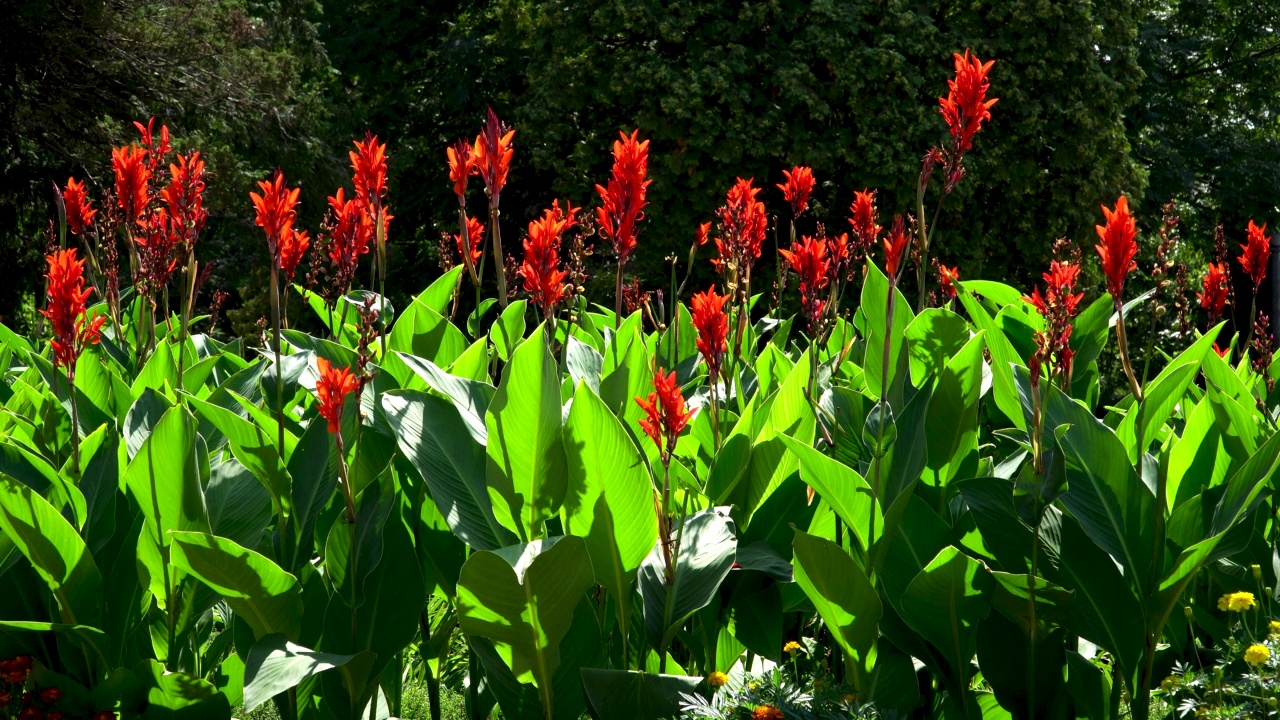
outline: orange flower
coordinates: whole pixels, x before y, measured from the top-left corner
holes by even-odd
[[[205,165],[197,150],[188,157],[181,154],[177,155],[178,163],[169,165],[170,175],[170,184],[159,193],[167,206],[170,218],[181,228],[183,237],[193,239],[202,231],[209,214],[203,205],[204,179]]]
[[[973,138],[981,128],[981,123],[991,117],[989,110],[999,99],[986,100],[986,94],[990,86],[988,74],[995,61],[984,63],[966,49],[964,56],[954,54],[956,78],[948,81],[949,91],[947,97],[939,99],[941,112],[948,126],[950,134],[956,141],[959,152],[964,153],[971,149]]]
[[[52,344],[55,366],[64,368],[73,380],[76,361],[84,347],[98,343],[105,315],[86,320],[86,302],[93,290],[84,287],[83,269],[85,260],[77,259],[77,249],[58,250],[47,256],[47,308],[40,311],[50,322],[53,333]]]
[[[92,206],[92,202],[88,199],[85,184],[69,177],[65,188],[62,193],[65,206],[68,229],[75,235],[82,235],[93,224],[97,211]]]
[[[753,187],[753,179],[738,178],[727,194],[726,203],[719,211],[724,237],[715,239],[721,257],[713,262],[721,269],[727,261],[734,263],[740,273],[761,255],[761,248],[767,229],[767,215],[763,204],[755,199],[761,189]]]
[[[280,239],[286,228],[291,228],[296,216],[296,210],[300,188],[290,189],[286,187],[283,173],[277,170],[272,180],[257,182],[263,194],[250,192],[250,197],[254,205],[256,213],[255,225],[262,227],[267,236],[269,249],[276,264],[280,265]]]
[[[887,237],[882,240],[885,254],[886,273],[892,282],[896,282],[902,258],[909,242],[905,228],[905,224],[901,216],[896,216],[894,223]]]
[[[310,244],[309,234],[304,230],[296,230],[291,226],[286,226],[279,237],[280,251],[279,255],[280,268],[283,272],[286,282],[292,281],[297,267]]]
[[[1049,317],[1057,307],[1063,307],[1067,315],[1074,316],[1083,293],[1072,293],[1078,277],[1080,266],[1071,263],[1054,260],[1050,264],[1050,272],[1043,273],[1042,277],[1046,285],[1046,291],[1044,297],[1040,293],[1039,287],[1034,288],[1031,296],[1023,296],[1023,299],[1035,306],[1042,316]]]
[[[782,190],[785,200],[791,205],[794,216],[798,216],[806,210],[815,182],[811,167],[797,166],[788,171],[784,171],[786,182],[776,186]]]
[[[1208,313],[1210,325],[1222,315],[1228,298],[1229,280],[1225,263],[1209,263],[1203,281],[1203,292],[1196,293],[1201,305]]]
[[[143,149],[147,156],[148,169],[150,174],[154,174],[165,156],[171,151],[170,136],[167,126],[162,124],[158,141],[154,134],[155,116],[148,119],[146,126],[135,120],[133,124],[140,134]]]
[[[1106,222],[1106,226],[1095,226],[1096,231],[1102,243],[1094,247],[1101,258],[1103,271],[1107,278],[1108,289],[1115,302],[1120,302],[1127,274],[1137,267],[1134,258],[1137,254],[1136,235],[1136,223],[1129,210],[1127,198],[1122,195],[1117,201],[1113,210],[1102,207]]]
[[[507,180],[513,153],[512,142],[515,132],[500,122],[493,110],[488,108],[486,124],[477,138],[473,150],[474,162],[479,174],[484,182],[492,207],[497,207],[500,194]]]
[[[873,247],[882,229],[877,223],[877,213],[875,203],[875,190],[864,190],[855,193],[855,198],[850,207],[851,216],[849,220],[860,250],[864,253]]]
[[[144,211],[148,203],[148,183],[152,173],[146,165],[147,151],[134,145],[116,148],[112,149],[112,166],[115,178],[116,196],[117,205],[123,211],[126,222],[136,222]]]
[[[695,235],[695,244],[698,246],[703,246],[708,242],[709,234],[712,223],[710,222],[707,222],[700,224]]]
[[[1215,342],[1212,347],[1215,353],[1217,353],[1219,357],[1223,358],[1225,360],[1229,360],[1230,350],[1231,352],[1230,345],[1226,348],[1222,348]]]
[[[523,241],[525,257],[520,269],[524,282],[524,289],[530,293],[532,299],[543,311],[544,315],[549,317],[564,295],[564,280],[567,273],[559,268],[558,252],[563,233],[576,225],[575,215],[578,209],[567,203],[567,210],[562,211],[557,200],[550,209],[546,210],[541,218],[530,223],[528,227],[528,238]]]
[[[319,376],[316,383],[317,406],[319,414],[326,420],[329,433],[338,433],[346,398],[359,387],[359,381],[352,373],[349,367],[339,369],[332,367],[325,358],[321,357],[316,360]]]
[[[446,149],[450,178],[453,183],[453,190],[458,199],[460,206],[465,206],[465,196],[469,177],[476,173],[476,159],[472,151],[472,146],[464,140],[458,140],[455,144]]]
[[[668,462],[676,444],[677,439],[694,413],[686,410],[685,401],[677,382],[675,370],[668,375],[660,367],[654,376],[653,381],[655,392],[649,394],[647,399],[634,398],[647,415],[638,422],[642,428],[658,447],[664,462]]]
[[[832,281],[836,281],[848,267],[852,259],[848,232],[840,235],[826,238],[827,253],[830,258],[829,276]]]
[[[957,291],[955,283],[961,279],[957,267],[949,267],[939,263],[938,268],[939,282],[943,295],[949,300],[954,300],[957,296]]]
[[[824,240],[803,236],[792,246],[791,250],[782,249],[778,251],[800,278],[799,286],[803,309],[808,321],[811,332],[817,333],[819,319],[826,304],[819,296],[820,291],[828,285],[830,261],[827,256],[827,244]]]
[[[610,240],[620,263],[625,264],[636,245],[637,225],[644,217],[643,210],[647,204],[646,200],[647,188],[651,182],[647,177],[649,140],[638,142],[638,128],[629,136],[625,133],[620,133],[620,139],[613,143],[613,166],[607,189],[597,184],[596,189],[602,200],[602,206],[596,209],[596,213],[602,235]]]
[[[762,705],[755,708],[752,714],[752,720],[785,720],[785,714],[778,708],[771,705]]]
[[[367,133],[364,141],[352,141],[357,150],[348,152],[353,174],[353,181],[357,198],[370,207],[380,207],[381,201],[386,191],[387,162],[386,157],[386,144],[378,144],[378,137]]]
[[[343,272],[353,272],[360,256],[369,252],[369,243],[373,235],[373,220],[360,208],[358,199],[347,200],[344,195],[344,190],[340,187],[334,195],[328,198],[331,214],[329,230],[332,240],[328,250],[330,260]]]
[[[1064,382],[1069,381],[1075,352],[1070,346],[1070,339],[1073,329],[1072,322],[1084,293],[1073,293],[1080,269],[1079,265],[1055,260],[1050,263],[1050,271],[1042,274],[1046,287],[1043,296],[1037,286],[1031,295],[1022,298],[1036,307],[1045,320],[1045,329],[1034,333],[1036,351],[1029,360],[1028,367],[1032,372],[1032,383],[1038,383],[1041,366],[1052,359],[1057,374]]]
[[[716,294],[714,284],[707,291],[693,295],[691,301],[691,310],[692,322],[698,334],[696,345],[707,364],[709,375],[713,381],[718,377],[723,356],[727,348],[727,340],[728,318],[724,310],[725,303],[730,299],[729,295],[721,296]]]
[[[1266,232],[1266,223],[1259,226],[1250,218],[1247,229],[1247,243],[1241,245],[1243,253],[1238,259],[1242,266],[1253,282],[1255,295],[1260,287],[1261,281],[1265,278],[1270,254],[1270,242]]]
[[[457,234],[453,236],[457,245],[459,253],[465,261],[469,261],[471,266],[475,266],[480,260],[483,253],[482,246],[485,228],[483,224],[474,217],[467,217],[467,238]]]

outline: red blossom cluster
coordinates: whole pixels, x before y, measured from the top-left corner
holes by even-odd
[[[1270,240],[1266,232],[1266,222],[1259,226],[1250,218],[1247,228],[1247,243],[1240,245],[1243,252],[1238,259],[1242,267],[1249,276],[1253,283],[1253,291],[1256,296],[1261,283],[1266,275],[1268,262],[1270,255]]]
[[[148,188],[151,175],[147,162],[147,151],[135,145],[131,145],[112,149],[112,167],[115,179],[116,202],[127,223],[136,223],[145,211],[149,201]]]
[[[364,205],[377,209],[381,207],[382,200],[386,192],[386,179],[387,171],[386,144],[379,144],[376,136],[367,133],[364,141],[352,141],[357,150],[348,152],[353,174],[353,182],[357,197]]]
[[[170,184],[159,192],[174,226],[174,231],[189,248],[203,230],[209,214],[203,203],[205,164],[196,150],[188,155],[177,154],[177,163],[169,164]]]
[[[40,312],[50,321],[53,333],[52,344],[55,366],[65,368],[69,381],[73,382],[76,360],[86,346],[98,343],[105,316],[86,318],[86,302],[93,290],[84,287],[84,259],[78,259],[76,248],[52,252],[47,258],[47,308]]]
[[[784,171],[785,182],[776,186],[782,190],[785,199],[792,208],[793,216],[797,217],[803,213],[807,208],[815,182],[811,167],[797,166],[788,171]]]
[[[655,391],[649,394],[647,399],[635,398],[636,403],[645,411],[645,417],[639,420],[640,426],[657,446],[664,464],[668,464],[674,451],[678,437],[684,429],[695,411],[688,411],[674,370],[668,374],[660,367],[654,376],[653,383]]]
[[[1129,210],[1128,202],[1126,196],[1120,196],[1115,204],[1114,209],[1109,209],[1104,205],[1102,209],[1106,222],[1105,226],[1094,226],[1101,241],[1095,248],[1101,259],[1102,268],[1107,280],[1108,291],[1112,296],[1114,302],[1120,303],[1126,278],[1129,273],[1136,268],[1135,257],[1137,253],[1136,236],[1136,222]]]
[[[84,235],[93,224],[97,211],[92,206],[92,201],[88,198],[85,184],[69,177],[62,195],[65,207],[68,229],[75,235]]]
[[[499,120],[495,112],[490,107],[487,112],[486,121],[481,133],[476,139],[472,152],[475,171],[479,174],[485,185],[485,189],[490,199],[490,206],[495,209],[498,205],[501,191],[506,183],[514,152],[512,142],[516,131],[508,127]]]
[[[564,232],[576,225],[576,215],[579,210],[566,201],[566,208],[562,210],[557,200],[550,209],[545,210],[542,216],[529,223],[528,236],[523,242],[525,257],[520,269],[525,291],[529,293],[533,302],[541,308],[545,317],[550,318],[565,295],[565,280],[567,273],[560,268],[559,253]]]
[[[729,295],[717,295],[713,284],[708,290],[692,295],[691,308],[692,323],[698,334],[696,345],[708,368],[708,373],[713,382],[719,377],[722,366],[724,354],[727,349],[728,319],[724,306],[730,299]]]
[[[465,236],[458,234],[453,235],[459,255],[473,266],[479,262],[483,253],[482,245],[484,236],[485,226],[474,217],[468,216],[467,221],[467,232]]]
[[[1229,288],[1229,276],[1225,263],[1212,263],[1208,265],[1203,281],[1203,291],[1196,294],[1202,307],[1207,311],[1210,326],[1216,322],[1222,315],[1228,300]]]
[[[476,162],[476,154],[473,150],[473,146],[460,138],[454,145],[447,148],[446,152],[450,179],[453,184],[453,191],[458,200],[460,207],[465,207],[465,198],[469,177],[477,173]]]
[[[1045,329],[1035,334],[1036,350],[1028,362],[1032,382],[1038,384],[1041,366],[1052,361],[1054,371],[1067,387],[1070,383],[1074,351],[1069,347],[1073,321],[1084,293],[1074,293],[1080,270],[1080,265],[1067,261],[1052,260],[1048,272],[1042,274],[1046,289],[1042,295],[1039,287],[1034,288],[1031,296],[1023,296],[1024,300],[1034,306],[1044,319]]]
[[[279,267],[282,261],[282,243],[286,234],[291,233],[296,216],[300,188],[288,188],[283,173],[278,170],[271,180],[257,182],[262,194],[251,192],[250,197],[256,212],[255,224],[263,229],[274,264]]]
[[[909,243],[904,220],[901,216],[895,216],[894,223],[888,234],[882,241],[885,254],[885,261],[886,273],[892,283],[896,283],[900,268],[902,259]]]
[[[646,197],[648,187],[652,181],[647,178],[649,140],[638,141],[638,129],[629,135],[620,132],[620,139],[613,143],[613,168],[607,187],[595,186],[603,204],[595,211],[602,236],[609,240],[621,264],[625,264],[636,246],[637,225],[644,217],[643,211],[647,204]]]
[[[760,189],[753,186],[753,179],[738,178],[727,194],[726,203],[719,211],[721,236],[715,239],[720,258],[712,261],[722,273],[727,267],[741,276],[761,254],[761,249],[767,228],[767,216],[764,204],[756,199]]]
[[[991,118],[990,108],[996,104],[998,99],[985,99],[990,86],[988,75],[995,61],[983,62],[966,50],[964,55],[954,54],[955,66],[955,78],[948,81],[949,91],[947,97],[939,99],[940,109],[957,148],[962,153],[971,150],[974,137],[981,128],[981,123]]]
[[[320,416],[327,421],[327,428],[330,433],[339,433],[346,398],[360,387],[360,380],[352,373],[350,368],[335,368],[324,357],[318,357],[317,361],[318,377],[316,384],[317,408]]]
[[[956,282],[960,281],[960,276],[958,267],[949,267],[944,264],[937,263],[937,271],[939,284],[943,297],[948,301],[955,300],[957,296]]]
[[[816,336],[820,328],[820,321],[827,302],[821,298],[822,291],[827,287],[830,279],[830,260],[828,256],[828,242],[821,238],[804,236],[789,249],[780,249],[779,252],[798,276],[803,311],[807,319],[810,331]]]

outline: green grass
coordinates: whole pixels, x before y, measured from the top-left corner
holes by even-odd
[[[427,720],[431,717],[426,684],[413,684],[403,687],[401,705],[399,717],[405,720]],[[463,696],[441,687],[441,720],[465,720],[465,708]],[[279,716],[273,703],[267,702],[249,713],[244,713],[242,708],[237,708],[232,712],[233,717],[243,720],[279,720]],[[495,709],[493,720],[501,720],[501,714]]]

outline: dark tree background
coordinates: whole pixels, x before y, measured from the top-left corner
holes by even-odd
[[[369,129],[390,143],[391,295],[400,304],[437,273],[436,240],[457,222],[443,157],[447,143],[476,134],[486,105],[517,128],[515,161],[503,204],[503,236],[514,253],[527,221],[557,197],[590,207],[609,169],[609,145],[619,131],[638,127],[651,144],[652,190],[635,271],[650,288],[665,284],[664,255],[684,253],[698,223],[710,219],[735,176],[753,177],[784,229],[788,213],[774,184],[791,164],[811,164],[819,181],[805,233],[818,221],[843,232],[853,189],[879,187],[882,216],[910,211],[921,155],[946,133],[936,103],[952,73],[951,53],[967,47],[995,62],[992,94],[1001,98],[967,163],[969,174],[947,202],[937,229],[937,256],[969,276],[1026,283],[1037,278],[1055,238],[1068,235],[1089,250],[1101,203],[1129,193],[1149,238],[1167,199],[1180,200],[1193,284],[1212,250],[1212,226],[1225,222],[1230,240],[1242,236],[1245,218],[1273,218],[1280,160],[1280,44],[1275,41],[1280,1],[1035,0],[932,2],[893,0],[734,1],[392,0],[0,0],[0,250],[11,263],[0,296],[3,322],[21,326],[37,300],[44,229],[53,213],[50,183],[73,173],[99,186],[110,181],[108,148],[135,138],[129,120],[155,115],[175,131],[177,148],[200,147],[209,159],[211,220],[200,253],[216,267],[205,291],[231,289],[235,331],[249,334],[262,314],[265,252],[253,226],[247,191],[278,166],[304,189],[300,222],[315,229],[328,194],[346,180],[349,142]]]

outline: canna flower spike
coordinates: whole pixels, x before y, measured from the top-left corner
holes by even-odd
[[[956,284],[960,279],[958,267],[949,267],[943,264],[939,263],[938,267],[939,283],[943,296],[948,302],[957,299],[957,291]]]
[[[1216,322],[1222,315],[1228,300],[1229,288],[1229,278],[1225,263],[1212,263],[1208,265],[1203,281],[1203,291],[1196,294],[1202,307],[1207,311],[1210,325]]]
[[[65,206],[68,229],[75,235],[82,235],[93,225],[95,216],[99,212],[92,207],[92,201],[88,198],[85,184],[69,177],[65,188],[62,193]]]
[[[477,173],[476,157],[473,151],[473,147],[464,140],[460,140],[446,149],[450,178],[453,185],[453,190],[458,200],[460,207],[465,207],[465,198],[469,177]]]
[[[821,239],[804,236],[790,250],[780,249],[779,252],[799,277],[802,304],[811,332],[816,336],[819,331],[820,319],[826,303],[819,296],[822,290],[828,285],[830,272],[830,261],[827,255],[827,242]]]
[[[939,99],[941,113],[946,121],[950,133],[960,154],[967,152],[972,148],[973,138],[981,128],[981,124],[991,118],[990,108],[996,104],[997,98],[985,99],[990,86],[988,75],[995,61],[983,62],[966,49],[964,56],[954,53],[955,67],[955,78],[948,81],[949,91],[947,97]]]
[[[170,184],[159,193],[166,206],[170,217],[177,225],[183,239],[193,241],[203,229],[209,215],[203,204],[205,164],[197,150],[188,156],[178,154],[176,164],[170,163]]]
[[[610,241],[620,263],[625,265],[636,245],[637,225],[644,217],[643,211],[647,204],[646,198],[648,186],[653,182],[647,178],[649,141],[638,142],[638,129],[629,134],[620,133],[620,139],[613,143],[613,167],[607,188],[596,184],[596,190],[603,203],[596,211],[601,234]]]
[[[262,227],[267,236],[268,246],[276,264],[280,264],[280,238],[287,228],[291,230],[296,216],[296,209],[300,192],[299,188],[290,189],[286,187],[283,173],[277,171],[272,180],[258,182],[261,194],[251,192],[250,196],[256,211],[255,225]]]
[[[148,193],[148,184],[152,174],[147,164],[147,151],[134,145],[116,148],[112,149],[112,166],[115,179],[116,201],[127,223],[137,222],[145,210],[149,200]]]
[[[908,245],[908,238],[904,222],[901,216],[897,216],[888,236],[882,240],[885,253],[885,261],[886,273],[892,283],[896,283],[902,260]]]
[[[787,181],[776,186],[782,190],[785,200],[790,204],[794,217],[801,215],[807,208],[815,183],[811,167],[797,166],[788,171],[783,170]]]
[[[1248,221],[1247,234],[1247,242],[1241,245],[1243,252],[1238,259],[1242,267],[1249,276],[1253,283],[1253,291],[1256,295],[1265,276],[1271,250],[1270,245],[1270,239],[1266,232],[1267,223],[1257,226],[1252,219]]]
[[[660,367],[654,376],[653,381],[655,392],[649,394],[646,399],[635,398],[636,403],[644,410],[646,417],[640,419],[639,424],[659,449],[664,465],[669,463],[678,438],[695,412],[686,409],[685,400],[676,379],[675,370],[666,375]]]
[[[304,230],[296,230],[290,226],[286,226],[281,234],[279,243],[280,247],[279,258],[280,268],[284,274],[286,282],[292,281],[298,266],[310,243],[309,234]]]
[[[875,202],[875,190],[865,190],[855,192],[855,198],[850,207],[851,215],[849,219],[860,253],[865,254],[874,246],[882,229],[877,223],[877,212]]]
[[[1106,220],[1105,226],[1095,226],[1101,244],[1094,246],[1101,259],[1103,271],[1107,279],[1108,290],[1115,302],[1120,302],[1127,274],[1136,268],[1135,257],[1137,253],[1136,236],[1136,222],[1129,210],[1128,202],[1126,196],[1120,196],[1115,204],[1114,209],[1109,209],[1104,205],[1102,210]]]
[[[508,127],[499,120],[495,112],[490,107],[487,112],[486,122],[473,147],[474,164],[485,185],[486,192],[490,198],[490,207],[497,207],[501,191],[505,185],[514,153],[512,142],[516,131]]]
[[[763,203],[755,199],[761,190],[753,186],[753,179],[738,178],[727,194],[726,203],[719,211],[723,237],[715,239],[720,258],[714,262],[721,270],[728,264],[741,275],[761,254],[761,247],[767,231],[767,216]]]
[[[565,295],[565,279],[568,273],[560,268],[559,253],[563,233],[576,225],[576,214],[579,208],[574,208],[571,203],[566,203],[567,210],[562,210],[556,200],[551,207],[545,211],[542,217],[531,222],[528,227],[528,237],[523,242],[525,257],[520,269],[524,282],[524,288],[534,302],[542,309],[544,316],[550,318]]]
[[[473,267],[480,262],[483,251],[482,245],[485,227],[480,221],[473,217],[467,217],[467,234],[465,238],[460,233],[453,236],[460,256],[469,267]]]
[[[40,311],[50,322],[53,333],[52,344],[55,366],[65,370],[70,381],[74,382],[74,373],[76,361],[84,348],[99,343],[101,325],[105,322],[105,316],[86,318],[86,302],[93,290],[84,287],[84,259],[78,259],[76,248],[59,250],[47,256],[47,308]]]
[[[724,354],[727,350],[728,318],[725,312],[725,305],[730,299],[729,295],[718,295],[713,284],[707,291],[693,295],[691,302],[691,314],[693,324],[698,334],[696,345],[708,367],[708,373],[713,382],[718,378],[722,365]]]
[[[378,137],[367,133],[364,141],[352,141],[357,150],[348,152],[353,172],[353,181],[357,197],[368,206],[376,208],[381,207],[381,201],[386,192],[386,178],[387,172],[386,143],[378,144]]]
[[[328,431],[333,434],[339,433],[343,410],[347,397],[357,390],[360,383],[349,368],[334,368],[325,358],[321,357],[317,359],[318,378],[316,384],[317,408],[320,416],[326,420]]]

